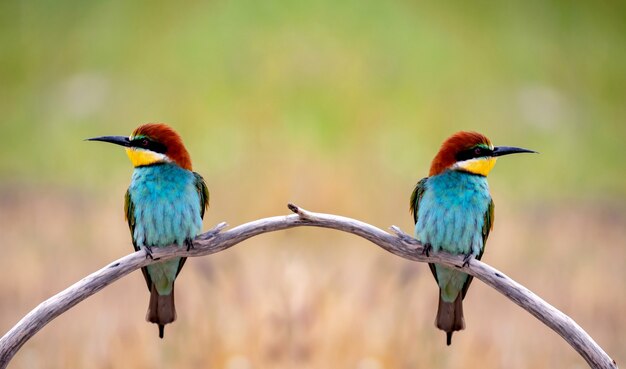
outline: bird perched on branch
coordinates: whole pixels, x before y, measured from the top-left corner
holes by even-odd
[[[168,246],[174,244],[191,248],[193,239],[201,232],[204,213],[209,203],[209,193],[203,178],[197,173],[193,172],[190,157],[179,135],[167,124],[152,123],[139,126],[129,137],[119,136],[105,136],[92,138],[87,140],[108,142],[125,147],[128,156],[134,168],[130,185],[125,196],[125,212],[135,250],[145,250],[148,257],[152,257],[152,248]],[[180,257],[141,268],[151,295],[146,320],[159,325],[159,338],[164,336],[164,325],[173,322],[176,318],[174,298],[174,283],[186,260]]]
[[[481,134],[473,132],[457,132],[446,140],[433,160],[430,169],[429,176],[420,180],[413,191],[410,201],[410,210],[415,222],[415,236],[424,246],[424,251],[427,255],[431,250],[436,252],[442,250],[452,254],[464,255],[464,265],[468,264],[472,257],[480,260],[484,251],[484,247],[494,221],[494,203],[490,195],[486,177],[493,168],[498,157],[518,153],[534,153],[534,151],[515,147],[494,147],[488,138]],[[473,277],[441,265],[430,263],[429,267],[439,287],[439,305],[435,323],[438,328],[446,332],[446,344],[450,345],[453,332],[465,328],[462,303]]]

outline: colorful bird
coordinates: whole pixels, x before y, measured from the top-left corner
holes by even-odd
[[[148,257],[152,257],[152,247],[163,247],[174,244],[182,246],[192,247],[192,240],[201,232],[203,216],[209,203],[209,193],[203,178],[197,173],[193,172],[190,157],[179,135],[167,124],[152,123],[139,126],[129,137],[119,136],[107,136],[92,138],[87,140],[108,142],[125,147],[134,169],[130,185],[125,196],[125,213],[135,250],[145,250]],[[176,258],[141,268],[151,295],[146,320],[159,325],[159,338],[164,336],[164,325],[173,322],[176,318],[174,298],[174,282],[187,258]]]
[[[473,132],[459,132],[446,139],[431,164],[429,176],[420,180],[413,191],[410,201],[410,211],[414,217],[416,238],[422,242],[425,252],[442,250],[452,254],[465,255],[464,263],[468,263],[472,257],[480,260],[483,254],[486,241],[493,225],[494,217],[494,203],[490,195],[486,177],[495,165],[497,157],[517,153],[534,153],[535,151],[514,147],[494,147],[488,138],[481,134]],[[438,328],[446,332],[446,344],[450,345],[453,332],[465,328],[462,302],[472,281],[472,276],[440,265],[430,263],[429,267],[439,287],[439,305],[435,323]]]

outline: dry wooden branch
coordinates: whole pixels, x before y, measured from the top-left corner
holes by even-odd
[[[311,226],[335,229],[357,235],[400,257],[419,262],[433,262],[456,268],[474,276],[495,289],[529,312],[565,339],[587,362],[591,368],[617,368],[617,365],[585,331],[570,318],[521,285],[511,279],[501,272],[478,260],[471,260],[469,266],[463,267],[463,258],[445,253],[431,253],[429,257],[422,253],[422,247],[420,243],[394,226],[392,229],[397,235],[392,235],[378,228],[363,222],[342,216],[310,212],[289,203],[289,209],[296,214],[266,218],[243,224],[228,231],[220,232],[227,225],[223,223],[194,239],[194,247],[190,251],[173,246],[153,250],[154,260],[148,259],[143,251],[136,252],[120,259],[95,272],[40,304],[23,318],[0,339],[0,368],[5,368],[15,354],[25,342],[52,320],[80,302],[120,278],[141,267],[178,256],[194,257],[208,255],[227,249],[247,239],[260,234],[302,226]]]

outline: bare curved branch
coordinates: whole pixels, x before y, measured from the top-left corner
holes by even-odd
[[[66,289],[44,301],[24,317],[0,339],[0,368],[5,368],[18,350],[34,335],[48,323],[80,302],[122,277],[141,267],[178,256],[194,257],[208,255],[224,250],[256,235],[295,227],[306,226],[329,228],[355,234],[368,240],[389,252],[406,259],[421,262],[433,262],[456,268],[474,276],[495,289],[526,310],[565,339],[587,362],[591,368],[617,368],[617,365],[585,331],[569,317],[549,304],[539,297],[498,270],[478,260],[471,260],[469,266],[463,267],[463,257],[442,253],[431,253],[429,257],[422,253],[423,248],[419,242],[396,227],[392,227],[395,236],[369,224],[350,218],[334,215],[310,212],[289,203],[289,209],[296,214],[261,219],[246,223],[227,231],[221,232],[227,223],[221,223],[211,230],[197,237],[194,241],[194,247],[190,251],[173,246],[153,250],[154,260],[147,259],[143,250],[121,258],[84,278]]]

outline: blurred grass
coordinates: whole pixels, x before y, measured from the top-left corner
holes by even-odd
[[[342,1],[225,1],[174,3],[134,2],[0,1],[0,131],[0,240],[5,247],[0,288],[0,331],[6,330],[39,301],[129,250],[127,229],[121,216],[122,198],[131,170],[120,149],[80,141],[91,136],[128,133],[142,121],[168,121],[182,134],[194,160],[195,169],[207,178],[213,199],[206,226],[225,220],[232,224],[286,212],[284,204],[290,200],[310,209],[354,216],[382,227],[395,224],[412,229],[406,205],[413,184],[427,173],[429,163],[444,137],[460,129],[483,131],[497,144],[529,147],[542,155],[502,159],[489,179],[497,205],[496,227],[485,259],[569,313],[621,363],[626,357],[617,332],[625,330],[626,289],[622,285],[625,275],[626,172],[624,166],[626,71],[624,4],[616,2],[590,3],[579,1],[476,2]],[[351,237],[321,231],[298,230],[257,238],[234,250],[190,263],[177,290],[180,320],[172,325],[164,342],[157,341],[153,327],[142,321],[147,297],[138,275],[121,281],[60,318],[24,347],[15,360],[15,367],[333,367],[381,368],[412,367],[575,367],[583,364],[556,336],[481,284],[472,287],[467,306],[468,331],[459,334],[452,349],[443,348],[443,338],[432,326],[436,302],[433,282],[425,268],[397,259]]]
[[[330,160],[351,152],[367,152],[393,170],[415,177],[416,165],[428,162],[443,137],[458,129],[475,129],[490,134],[496,142],[529,145],[547,154],[530,164],[518,163],[523,170],[502,168],[515,184],[528,172],[559,173],[549,185],[534,180],[525,196],[540,190],[558,195],[583,193],[626,195],[622,147],[626,127],[623,123],[626,50],[621,46],[626,28],[618,4],[520,2],[494,7],[487,3],[445,5],[428,3],[357,1],[335,2],[197,2],[186,5],[115,1],[103,3],[3,1],[2,111],[6,142],[0,173],[26,179],[37,178],[74,183],[88,170],[99,176],[120,166],[107,159],[105,172],[98,165],[77,172],[74,164],[94,162],[90,152],[75,154],[79,139],[98,133],[126,133],[139,122],[158,120],[174,123],[183,133],[210,173],[236,166],[242,158],[267,145],[290,148],[285,141],[307,145]],[[49,156],[29,148],[43,145]]]

